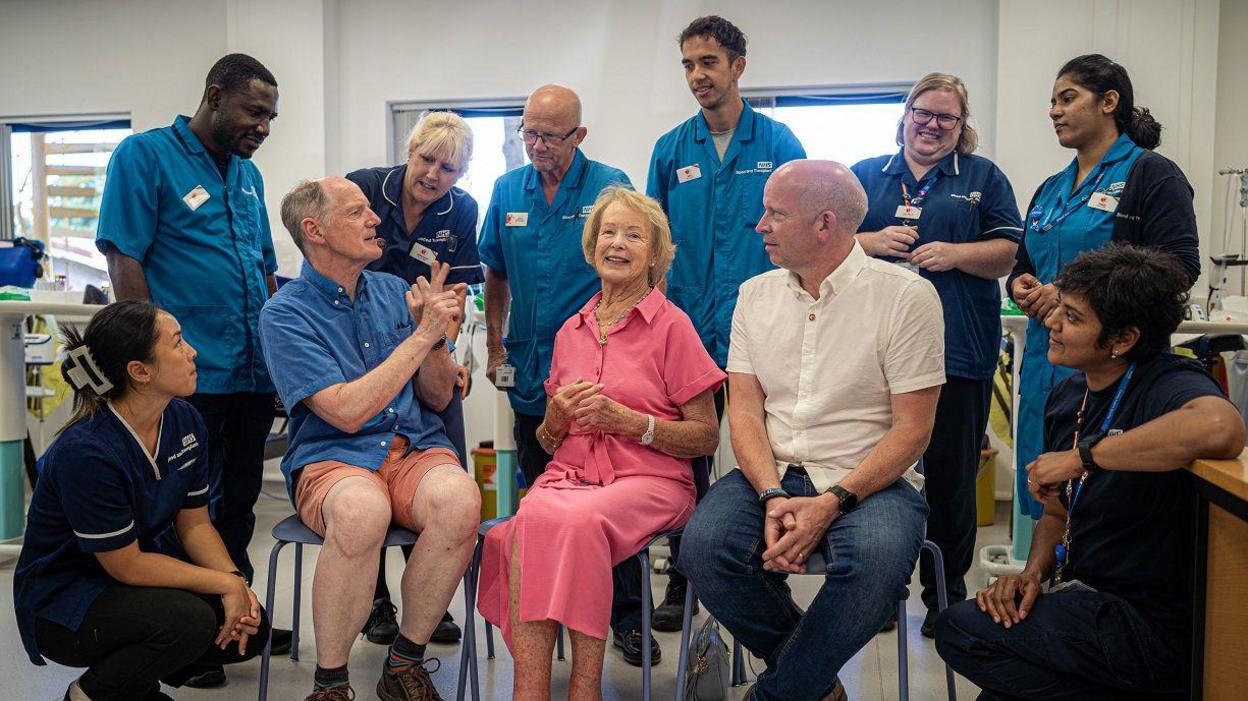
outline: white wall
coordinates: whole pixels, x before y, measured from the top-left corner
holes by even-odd
[[[1214,140],[1214,170],[1234,168],[1248,168],[1248,131],[1244,128],[1248,120],[1248,53],[1248,3],[1243,0],[1222,0],[1219,26],[1216,125]],[[1215,176],[1211,190],[1213,216],[1209,236],[1212,254],[1223,254],[1222,241],[1224,229],[1228,222],[1234,227],[1228,242],[1230,251],[1240,251],[1245,213],[1239,206],[1238,180],[1233,187],[1229,211],[1226,205],[1227,176]],[[1237,295],[1240,287],[1236,275],[1228,286]]]

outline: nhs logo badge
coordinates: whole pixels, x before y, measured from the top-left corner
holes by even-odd
[[[774,169],[773,161],[759,161],[756,166],[756,170],[761,171],[770,171]]]
[[[197,442],[194,433],[188,434],[182,437],[181,442],[184,448],[189,446]]]
[[[1125,187],[1125,181],[1111,183],[1105,190],[1105,194],[1114,197],[1120,197]]]

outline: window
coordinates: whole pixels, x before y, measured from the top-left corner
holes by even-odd
[[[118,143],[132,132],[128,119],[88,119],[47,119],[0,122],[2,162],[6,214],[1,231],[5,238],[19,236],[44,242],[47,259],[44,263],[46,280],[64,274],[71,290],[108,281],[105,257],[97,251],[94,242],[107,163]]]
[[[742,91],[746,98],[755,109],[787,125],[802,143],[809,158],[834,160],[849,166],[863,159],[897,152],[896,130],[910,83],[870,86],[780,89],[755,89]]]
[[[484,217],[495,182],[502,174],[529,163],[522,141],[517,133],[522,118],[524,98],[515,98],[495,101],[479,101],[468,103],[391,103],[391,159],[395,165],[407,162],[407,140],[414,128],[425,114],[432,111],[454,111],[466,120],[472,130],[474,139],[473,155],[467,171],[457,184],[474,198],[479,206],[479,226]]]

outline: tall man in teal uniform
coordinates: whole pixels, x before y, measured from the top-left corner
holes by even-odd
[[[686,81],[701,109],[691,118],[662,136],[654,146],[647,182],[647,194],[659,201],[669,216],[677,253],[669,274],[667,296],[690,316],[708,352],[721,368],[726,366],[732,316],[741,282],[774,267],[753,229],[763,214],[762,190],[771,173],[788,161],[806,158],[805,151],[793,133],[784,125],[754,111],[741,97],[738,82],[746,66],[747,39],[740,29],[722,17],[712,15],[694,19],[678,37]],[[673,570],[663,602],[655,612],[654,628],[663,631],[679,631],[687,581]],[[699,496],[707,487],[711,465],[710,456],[693,464]],[[715,394],[717,413],[722,420],[726,385]]]
[[[585,220],[601,190],[612,184],[632,185],[624,171],[588,159],[579,148],[588,132],[581,122],[581,104],[577,94],[562,85],[544,85],[527,98],[519,132],[531,163],[504,174],[495,184],[479,238],[479,255],[486,268],[485,281],[488,361],[486,377],[506,391],[515,414],[514,432],[518,462],[529,485],[543,473],[549,458],[535,436],[545,412],[546,394],[542,384],[549,375],[555,334],[600,288],[599,276],[584,260],[582,237]],[[641,579],[635,565],[626,563],[614,571],[615,592],[612,621],[615,645],[622,648],[628,663],[641,665],[640,600]],[[656,639],[652,646],[652,662],[657,663],[661,654]],[[498,381],[501,375],[514,375],[514,383]]]
[[[109,164],[97,232],[97,248],[106,255],[116,299],[149,299],[171,313],[181,324],[185,339],[199,351],[197,392],[188,399],[204,418],[213,450],[211,508],[214,523],[239,571],[250,581],[254,570],[246,552],[255,527],[254,506],[261,488],[264,446],[275,415],[275,391],[261,352],[258,331],[259,310],[275,289],[276,262],[260,172],[250,159],[270,133],[271,122],[277,115],[278,92],[275,77],[258,60],[243,54],[230,54],[217,61],[208,73],[201,102],[193,117],[178,116],[172,125],[133,135],[120,143]],[[225,682],[220,667],[204,670],[187,685],[214,686]],[[289,646],[289,631],[274,631],[273,651]]]

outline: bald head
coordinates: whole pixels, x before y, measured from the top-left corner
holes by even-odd
[[[795,195],[798,210],[805,219],[813,218],[825,211],[831,211],[835,217],[838,233],[855,234],[865,218],[868,204],[865,191],[855,175],[843,165],[834,161],[820,160],[795,160],[787,163],[773,173],[767,184],[767,188],[775,188],[781,196]]]
[[[536,119],[551,120],[561,124],[566,124],[569,129],[580,124],[582,116],[580,99],[575,92],[565,86],[549,83],[538,88],[528,97],[524,109],[524,116],[526,123]]]

